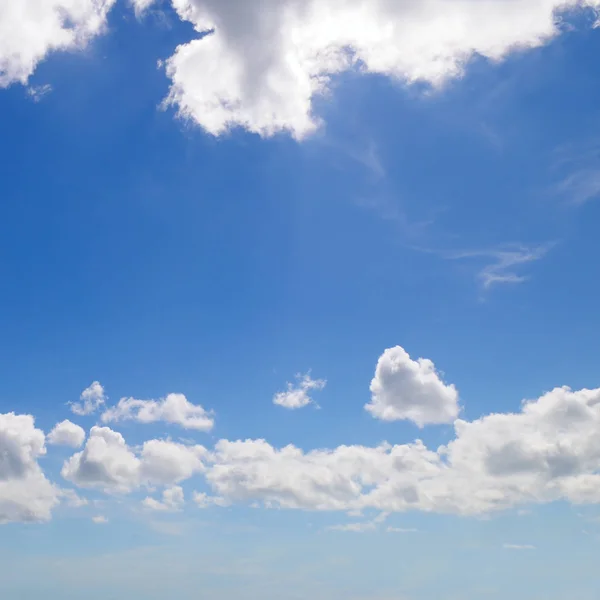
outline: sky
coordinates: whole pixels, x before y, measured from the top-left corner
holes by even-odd
[[[595,561],[600,545],[600,418],[599,339],[600,87],[596,57],[600,51],[600,3],[596,0],[430,0],[426,2],[375,0],[0,0],[0,341],[0,596],[18,600],[137,599],[228,600],[597,600],[600,592]]]

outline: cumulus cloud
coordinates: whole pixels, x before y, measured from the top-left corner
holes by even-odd
[[[292,445],[278,449],[263,440],[219,441],[209,459],[205,478],[218,495],[233,502],[259,502],[268,507],[347,511],[373,508],[388,512],[413,510],[460,514],[479,514],[520,505],[565,500],[575,503],[600,503],[600,389],[574,391],[564,387],[552,390],[536,400],[525,402],[519,413],[492,414],[471,422],[456,420],[454,440],[435,450],[429,450],[420,440],[410,444],[383,444],[377,447],[347,446],[306,452]]]
[[[338,529],[361,531],[376,528],[390,512],[416,511],[471,515],[560,500],[583,504],[600,503],[600,389],[573,390],[565,386],[551,390],[537,399],[525,401],[518,412],[490,414],[473,421],[455,419],[453,439],[438,448],[429,448],[421,441],[394,445],[385,443],[376,446],[344,445],[329,449],[304,450],[291,444],[279,449],[264,440],[219,440],[211,451],[200,445],[188,445],[166,440],[149,440],[139,447],[129,447],[121,434],[106,427],[93,427],[83,449],[64,463],[62,475],[79,486],[124,493],[144,487],[161,486],[167,488],[160,500],[148,498],[145,505],[158,510],[173,508],[179,504],[178,484],[195,476],[203,476],[209,492],[193,493],[194,502],[200,507],[221,506],[237,503],[275,508],[344,512],[355,515],[370,509],[382,513],[376,520],[342,525]],[[9,435],[0,428],[0,455],[0,476],[19,482],[38,472],[34,459],[43,453],[44,435],[34,428],[31,417],[17,418],[6,415]],[[431,364],[411,360],[406,354],[395,349],[392,354],[384,353],[391,365],[392,389],[412,389],[418,382],[416,397],[425,396],[427,407],[437,406],[437,412],[414,413],[414,406],[394,405],[394,409],[409,415],[417,422],[432,421],[431,415],[447,414],[428,398],[432,393],[443,400],[455,397],[455,391],[440,380]],[[396,368],[409,371],[396,386]]]
[[[140,400],[132,398],[122,398],[116,406],[105,411],[102,415],[102,421],[106,423],[133,420],[144,424],[162,421],[171,424],[175,424],[187,429],[202,431],[210,431],[214,425],[214,418],[211,412],[207,411],[200,405],[194,405],[182,394],[172,394],[161,400]]]
[[[277,393],[273,398],[273,403],[280,406],[290,409],[299,409],[313,403],[313,399],[309,395],[312,390],[321,390],[326,386],[326,381],[321,379],[314,380],[310,377],[310,373],[295,376],[298,381],[296,385],[288,382],[286,391]]]
[[[56,425],[48,435],[48,443],[55,445],[62,445],[77,448],[81,447],[85,439],[85,433],[84,429],[68,420],[64,420]]]
[[[154,484],[172,485],[204,470],[202,459],[207,451],[203,446],[190,446],[164,440],[149,440],[137,451],[129,447],[121,434],[106,427],[93,426],[84,449],[74,455],[64,463],[61,473],[64,478],[81,487],[96,488],[112,493],[127,493],[141,486]]]
[[[166,71],[172,82],[168,103],[176,106],[180,114],[193,120],[211,134],[218,135],[237,125],[266,137],[284,129],[299,139],[311,133],[320,124],[312,112],[312,99],[328,92],[332,76],[351,69],[388,76],[407,83],[422,81],[439,86],[450,78],[460,76],[470,58],[476,54],[497,62],[513,50],[540,46],[558,33],[555,11],[582,6],[598,9],[598,0],[491,0],[484,2],[465,2],[461,0],[397,1],[385,0],[266,0],[258,4],[244,0],[171,0],[181,19],[191,22],[199,34],[198,38],[180,46],[166,64]]]
[[[396,346],[385,351],[379,359],[370,389],[372,394],[371,402],[364,407],[375,417],[387,421],[410,420],[420,427],[431,424],[452,423],[459,414],[458,393],[455,387],[444,383],[431,360],[420,358],[414,361],[402,347]]]
[[[143,501],[143,507],[156,511],[173,512],[180,511],[185,502],[184,493],[183,489],[179,486],[174,486],[164,490],[162,494],[162,500],[157,500],[151,497],[146,497]]]
[[[0,523],[44,521],[50,519],[52,509],[59,503],[59,490],[46,479],[37,461],[41,457],[46,454],[44,433],[36,428],[32,415],[0,414]]]
[[[52,51],[82,48],[90,39],[103,31],[106,23],[106,17],[116,0],[23,0],[0,2],[0,87],[5,87],[18,82],[25,85],[38,64]]]
[[[74,414],[81,416],[89,415],[94,413],[105,403],[106,399],[104,388],[98,381],[95,381],[80,394],[80,402],[75,402],[71,403],[71,409]]]
[[[535,546],[531,545],[525,545],[513,544],[505,543],[503,546],[504,549],[511,550],[536,550]]]

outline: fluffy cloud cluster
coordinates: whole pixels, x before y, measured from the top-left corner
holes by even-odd
[[[328,93],[332,77],[351,68],[391,77],[405,82],[424,81],[437,86],[463,72],[465,65],[475,53],[496,62],[515,49],[539,46],[558,33],[556,11],[578,7],[599,8],[600,0],[494,0],[466,2],[462,0],[370,0],[264,0],[259,3],[246,0],[170,0],[173,8],[182,20],[190,22],[198,33],[198,38],[179,46],[165,66],[172,83],[167,102],[215,136],[237,125],[264,136],[286,130],[299,139],[312,132],[319,124],[312,111],[313,98]],[[39,62],[52,50],[79,48],[104,29],[107,15],[116,0],[21,0],[0,2],[0,87],[27,80]],[[139,16],[156,0],[129,0]]]
[[[0,414],[0,523],[19,521],[27,522],[49,520],[52,509],[59,501],[59,490],[46,479],[37,461],[42,456],[46,453],[44,433],[35,427],[34,420],[30,415]]]
[[[357,510],[373,508],[388,512],[412,510],[449,513],[474,514],[504,509],[521,504],[549,502],[562,499],[577,503],[600,503],[600,389],[573,391],[566,387],[555,389],[536,400],[524,403],[521,412],[512,414],[492,414],[472,422],[456,420],[455,437],[451,442],[435,450],[428,449],[421,441],[399,445],[382,444],[378,447],[341,446],[334,449],[305,452],[291,445],[278,450],[263,440],[218,441],[206,474],[207,481],[220,496],[236,502],[261,502],[268,506],[317,510]]]
[[[516,48],[526,48],[541,45],[557,33],[555,11],[582,6],[598,8],[598,0],[495,0],[466,2],[462,0],[395,1],[389,0],[268,0],[258,3],[241,0],[171,0],[181,19],[191,22],[200,37],[180,46],[165,67],[173,84],[168,101],[210,133],[218,136],[232,126],[241,126],[264,137],[285,129],[299,139],[312,132],[319,124],[312,113],[312,98],[328,92],[331,77],[351,68],[392,77],[409,83],[420,80],[438,86],[449,78],[459,76],[470,58],[476,53],[496,62]]]
[[[412,510],[471,515],[491,512],[524,505],[565,500],[573,503],[600,504],[600,389],[574,391],[563,386],[523,403],[519,412],[491,414],[472,421],[454,419],[454,436],[446,445],[430,449],[421,441],[395,445],[383,443],[375,447],[352,445],[306,451],[292,444],[278,449],[264,440],[219,440],[211,450],[203,446],[160,439],[148,440],[138,447],[129,446],[121,434],[107,427],[93,426],[82,450],[72,455],[63,465],[62,476],[76,486],[101,490],[110,493],[127,493],[142,489],[162,488],[160,499],[148,497],[143,503],[149,510],[176,511],[184,505],[183,481],[202,476],[207,492],[193,493],[194,502],[201,508],[239,503],[289,509],[342,511],[357,514],[374,509],[381,514],[376,520],[337,527],[344,530],[368,531],[380,526],[388,513]],[[71,507],[86,503],[71,491],[56,489],[43,475],[36,460],[45,454],[45,435],[35,427],[31,415],[0,415],[0,522],[48,519],[52,508],[62,496]],[[430,360],[413,361],[401,347],[385,351],[379,360],[372,386],[374,397],[370,411],[379,416],[389,408],[395,418],[410,418],[418,424],[443,422],[458,411],[456,390],[440,380]],[[51,439],[76,442],[82,435],[71,422],[62,422],[50,434]]]
[[[206,454],[206,449],[200,445],[191,446],[164,440],[148,440],[138,451],[128,446],[121,434],[106,427],[95,426],[91,429],[89,437],[83,450],[73,455],[64,465],[61,473],[64,478],[81,487],[100,489],[110,493],[127,493],[143,485],[172,485],[204,470],[203,458]]]
[[[79,402],[75,402],[71,403],[71,409],[73,413],[79,416],[86,416],[94,413],[106,403],[106,396],[103,386],[97,381],[95,381],[81,393]]]
[[[89,39],[101,32],[105,25],[107,15],[116,0],[3,0],[0,4],[0,87],[5,87],[15,82],[26,83],[40,61],[44,59],[49,52],[57,50],[68,50],[83,47]]]
[[[106,423],[131,420],[146,424],[160,421],[181,426],[182,428],[200,431],[210,431],[214,425],[214,419],[211,413],[207,411],[200,405],[194,405],[182,394],[172,394],[161,400],[140,400],[132,398],[122,398],[115,407],[109,409],[102,414],[102,421]]]
[[[412,421],[420,427],[431,424],[452,423],[459,415],[458,393],[454,385],[447,385],[442,381],[431,360],[420,358],[414,361],[402,347],[398,346],[387,350],[379,359],[371,386],[372,400],[364,407],[375,417],[386,421],[405,420]]]
[[[309,393],[313,390],[321,390],[326,386],[326,381],[321,379],[315,381],[310,377],[310,373],[297,376],[298,381],[297,386],[287,382],[287,390],[283,392],[278,392],[273,398],[273,403],[292,410],[302,408],[314,402]]]

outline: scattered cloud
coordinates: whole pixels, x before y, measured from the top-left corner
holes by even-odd
[[[80,396],[80,402],[70,403],[72,412],[79,416],[86,416],[94,413],[105,404],[106,398],[104,388],[98,381],[94,381],[91,385],[82,392]]]
[[[59,502],[59,490],[44,475],[37,461],[46,454],[44,432],[35,427],[34,417],[27,415],[19,415],[9,413],[0,415],[0,524],[11,522],[26,522],[45,521],[50,519],[52,510]]]
[[[503,546],[504,549],[511,550],[534,550],[537,548],[536,547],[532,545],[528,545],[510,544],[505,543]]]
[[[75,448],[81,447],[86,437],[84,429],[68,420],[64,420],[56,425],[48,435],[47,439],[49,444],[69,446]]]
[[[329,531],[349,532],[356,533],[363,533],[377,530],[382,523],[386,520],[389,515],[387,512],[383,512],[370,521],[356,522],[338,525],[330,526],[326,528]]]
[[[388,76],[408,83],[422,81],[438,87],[450,78],[461,76],[470,58],[476,54],[497,62],[513,51],[542,45],[559,32],[555,11],[582,6],[578,0],[532,0],[473,2],[439,0],[417,3],[395,2],[364,2],[360,0],[269,0],[258,5],[241,0],[175,0],[172,4],[182,20],[189,21],[199,34],[198,38],[180,46],[166,64],[166,73],[173,83],[167,103],[176,106],[181,115],[194,121],[211,134],[220,135],[236,125],[265,137],[284,130],[301,140],[320,125],[312,110],[313,98],[329,93],[332,77],[349,69]],[[597,0],[586,0],[585,6],[598,7]]]
[[[61,473],[65,479],[85,488],[98,488],[110,493],[127,493],[144,485],[172,485],[204,470],[203,460],[207,450],[201,446],[189,446],[165,440],[148,440],[137,453],[127,445],[122,435],[106,427],[94,426],[91,431],[84,449],[65,461]]]
[[[78,49],[84,47],[90,39],[104,31],[107,15],[116,0],[45,0],[41,3],[37,0],[21,0],[17,2],[3,2],[0,11],[0,38],[2,42],[0,49],[0,88],[16,83],[26,84],[36,67],[50,52],[58,50]]]
[[[208,508],[212,506],[224,507],[229,506],[229,502],[223,498],[212,496],[210,496],[205,493],[197,492],[193,492],[193,499],[197,506],[202,509]]]
[[[378,360],[375,375],[371,383],[372,399],[364,408],[374,417],[385,421],[408,420],[421,427],[426,425],[452,423],[459,415],[458,393],[454,385],[444,383],[431,360],[422,358],[413,361],[403,347],[397,346],[385,351]]]
[[[107,524],[109,521],[107,517],[100,515],[92,517],[92,519],[93,523],[98,524]]]
[[[409,533],[414,533],[418,532],[418,529],[414,528],[403,528],[387,526],[386,531],[388,533],[396,533],[400,534]]]
[[[48,95],[52,90],[52,86],[49,84],[43,84],[45,85],[33,86],[29,86],[27,89],[27,95],[35,102],[40,102],[44,96]]]
[[[175,512],[181,510],[185,504],[184,491],[180,486],[174,486],[164,490],[162,494],[162,502],[153,498],[148,497],[143,500],[143,506],[151,510],[167,512]]]
[[[185,429],[209,432],[214,426],[214,420],[213,413],[205,410],[201,405],[195,405],[188,401],[184,394],[171,394],[160,400],[139,400],[132,398],[122,398],[116,406],[108,409],[101,416],[103,423],[117,422],[131,420],[144,424],[162,422],[178,425]]]
[[[551,244],[532,246],[513,244],[499,248],[491,249],[455,252],[446,254],[447,258],[454,260],[463,260],[467,259],[484,260],[488,263],[481,269],[478,276],[484,289],[488,289],[499,284],[513,284],[522,283],[528,280],[528,276],[519,274],[518,269],[524,265],[542,259],[551,248]]]
[[[74,490],[70,489],[61,489],[59,493],[61,500],[65,502],[69,507],[74,508],[79,508],[85,506],[89,504],[87,499],[83,497],[78,495]]]
[[[287,390],[283,392],[278,392],[273,398],[273,403],[292,410],[302,408],[314,402],[309,393],[314,390],[322,390],[326,385],[326,381],[321,379],[315,380],[311,379],[310,372],[303,375],[299,374],[296,376],[297,380],[297,385],[287,382]]]
[[[558,12],[579,7],[599,9],[599,0],[490,0],[484,3],[455,0],[435,0],[420,3],[366,2],[359,0],[266,0],[260,5],[242,0],[171,0],[171,5],[181,20],[191,23],[199,36],[180,46],[164,65],[172,86],[164,104],[174,106],[182,117],[192,120],[212,135],[220,135],[237,126],[266,137],[285,130],[299,140],[314,132],[320,123],[313,111],[313,98],[330,93],[332,77],[349,70],[382,75],[408,83],[425,82],[438,89],[450,78],[460,77],[474,54],[497,62],[512,52],[543,45],[560,32]],[[55,50],[80,49],[106,29],[107,16],[117,0],[23,0],[4,5],[0,22],[0,88],[16,83],[26,84],[39,63]],[[138,17],[155,2],[151,0],[129,0]]]

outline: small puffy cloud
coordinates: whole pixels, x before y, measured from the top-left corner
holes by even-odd
[[[179,486],[174,486],[164,490],[162,494],[162,500],[160,501],[150,497],[145,498],[142,503],[144,507],[154,511],[175,512],[181,510],[185,502],[184,493],[183,489]]]
[[[45,521],[50,519],[52,510],[59,503],[59,490],[44,475],[37,461],[41,457],[46,454],[44,433],[36,428],[32,415],[0,414],[0,523]]]
[[[108,13],[116,0],[33,0],[19,0],[15,2],[5,1],[0,4],[0,89],[16,82],[26,84],[38,64],[52,51],[82,48],[89,40],[103,31]]]
[[[287,382],[287,390],[283,392],[278,392],[273,398],[273,403],[292,410],[302,408],[314,402],[309,394],[314,390],[321,390],[326,386],[326,381],[321,379],[313,380],[310,376],[310,372],[303,375],[297,375],[297,385]]]
[[[85,439],[85,433],[84,429],[68,420],[64,420],[56,425],[48,435],[47,439],[49,444],[56,445],[62,445],[77,448],[81,447]]]
[[[430,359],[420,358],[414,361],[402,347],[396,346],[385,351],[378,361],[375,374],[370,387],[372,395],[371,402],[364,407],[376,418],[387,421],[408,420],[421,427],[426,425],[452,423],[459,415],[458,393],[454,385],[448,385],[443,382]]]
[[[98,381],[95,381],[80,394],[80,402],[71,403],[71,409],[73,413],[80,416],[84,416],[92,414],[98,410],[105,403],[106,399],[104,388]]]
[[[168,103],[177,107],[182,116],[194,121],[211,134],[220,135],[237,125],[265,137],[284,130],[301,140],[320,125],[312,110],[314,99],[329,92],[332,77],[349,70],[382,75],[407,83],[422,81],[439,88],[449,79],[461,76],[471,57],[477,55],[497,62],[513,51],[540,46],[559,33],[556,11],[583,6],[598,9],[598,0],[494,0],[465,2],[461,0],[432,0],[420,2],[345,0],[264,0],[259,3],[242,0],[172,0],[172,4],[182,20],[190,22],[198,33],[197,39],[180,45],[166,64],[166,72],[172,83]]]
[[[92,522],[96,524],[107,524],[108,522],[108,518],[104,516],[100,515],[92,517]]]
[[[121,434],[106,427],[95,426],[91,430],[86,444],[83,450],[75,454],[64,463],[61,473],[64,478],[81,487],[101,489],[110,493],[127,493],[144,485],[172,485],[204,470],[203,458],[206,454],[206,449],[201,446],[190,446],[163,440],[149,440],[137,451],[129,447]]]
[[[224,507],[229,506],[229,502],[222,498],[208,495],[202,492],[193,492],[193,499],[197,506],[202,509],[208,508],[212,506]]]
[[[207,411],[200,405],[195,405],[188,401],[184,394],[171,394],[160,400],[140,400],[132,398],[122,398],[116,406],[105,411],[102,416],[102,421],[106,423],[131,420],[146,424],[150,423],[161,422],[178,425],[185,429],[209,432],[214,427],[214,419],[212,413]]]
[[[352,523],[331,526],[326,529],[332,531],[347,532],[358,533],[362,533],[376,530],[376,525],[372,522],[358,522]]]

